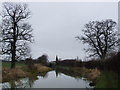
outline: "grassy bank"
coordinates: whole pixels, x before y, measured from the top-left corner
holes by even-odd
[[[97,69],[90,69],[77,67],[75,67],[71,69],[73,70],[73,71],[80,74],[81,75],[89,80],[93,81],[93,82],[100,76],[101,72]]]
[[[117,73],[113,72],[104,71],[100,74],[102,75],[97,79],[96,84],[96,89],[101,88],[119,88],[119,89],[119,90],[120,90],[120,89],[119,86],[120,87],[120,80],[119,82],[120,78],[118,77],[120,77]]]
[[[11,66],[11,62],[2,62],[2,68],[10,68]],[[26,66],[24,62],[16,62],[16,66],[18,67],[19,66]]]
[[[17,62],[16,64],[16,68],[12,69],[10,69],[10,62],[6,62],[2,63],[3,68],[2,66],[2,82],[6,82],[14,80],[17,80],[21,78],[35,76],[36,75],[37,77],[38,74],[41,75],[39,74],[43,75],[41,74],[46,73],[51,70],[51,68],[44,66],[40,64],[34,64],[33,63],[32,68],[28,67],[26,64],[19,62],[21,63]]]
[[[68,67],[58,66],[55,68],[60,69],[62,69],[70,72],[77,75],[78,76],[87,78],[89,80],[94,81],[100,76],[101,72],[97,69],[89,69],[81,67]]]
[[[89,80],[93,81],[93,85],[95,85],[95,90],[101,88],[114,88],[112,89],[117,88],[119,88],[120,87],[120,75],[117,75],[119,74],[114,72],[108,71],[101,71],[97,69],[90,69],[78,67],[69,67],[57,66],[56,68],[64,70],[63,73],[73,76],[77,75],[75,76],[80,77],[84,77],[88,79]],[[117,89],[119,90],[120,90],[120,89]],[[73,75],[74,74],[76,75]]]

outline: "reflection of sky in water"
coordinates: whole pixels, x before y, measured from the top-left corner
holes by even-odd
[[[8,88],[15,85],[15,87],[20,88],[31,88],[29,87],[34,88],[90,88],[89,84],[90,82],[86,80],[82,79],[84,78],[81,78],[77,79],[79,78],[74,78],[70,76],[68,76],[62,73],[58,73],[58,75],[56,78],[56,73],[55,71],[51,71],[47,73],[47,77],[43,78],[45,77],[38,76],[38,79],[34,81],[34,80],[29,79],[31,78],[25,78],[18,81],[13,82],[15,83],[9,84],[11,83],[6,83],[2,84],[3,89],[4,88]]]

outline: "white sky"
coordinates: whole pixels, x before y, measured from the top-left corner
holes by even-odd
[[[118,20],[118,3],[116,2],[57,2],[59,3],[53,2],[31,2],[26,4],[30,5],[29,6],[30,11],[31,9],[32,15],[32,16],[29,21],[33,28],[33,33],[35,41],[32,45],[31,43],[32,52],[31,53],[33,58],[37,58],[43,54],[47,54],[49,56],[49,60],[55,60],[55,56],[58,55],[60,59],[71,58],[76,58],[78,55],[79,57],[79,58],[83,59],[86,57],[86,53],[83,51],[84,45],[75,39],[75,36],[79,35],[83,35],[82,34],[81,30],[85,27],[83,26],[90,21],[99,20],[112,19],[117,22]]]
[[[78,58],[84,59],[86,56],[85,52],[83,51],[84,45],[75,39],[75,36],[83,34],[81,32],[81,31],[84,27],[84,25],[90,21],[97,20],[113,19],[113,20],[117,22],[118,18],[118,10],[117,3],[104,3],[106,2],[101,3],[89,2],[85,3],[81,2],[77,3],[72,2],[67,3],[63,2],[59,3],[52,2],[48,3],[44,3],[40,2],[35,3],[31,2],[33,3],[29,3],[29,7],[32,12],[32,16],[30,20],[31,25],[32,24],[34,31],[34,36],[35,42],[36,43],[32,44],[32,52],[33,58],[36,58],[43,54],[48,54],[50,60],[54,60],[56,55],[58,55],[61,59],[70,58],[75,58],[78,56],[80,57]]]

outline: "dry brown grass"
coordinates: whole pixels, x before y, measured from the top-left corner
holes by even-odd
[[[6,81],[14,80],[25,77],[29,74],[20,68],[16,67],[15,69],[3,68],[2,71],[2,80],[3,82]]]
[[[95,80],[100,76],[101,72],[97,69],[91,69],[90,72],[87,77],[91,80]]]
[[[34,64],[34,66],[38,72],[44,72],[52,70],[51,69],[51,68],[44,66],[40,64]]]
[[[33,66],[32,66],[34,69],[34,74],[31,69],[28,68],[30,67],[24,66],[15,66],[17,67],[13,69],[7,68],[2,68],[2,82],[10,81],[13,80],[17,80],[21,78],[32,76],[34,75],[32,74],[37,75],[37,72],[42,72],[40,73],[45,72],[46,72],[51,70],[52,69],[45,66],[38,64],[33,64]]]
[[[95,69],[90,69],[78,67],[74,67],[76,68],[73,68],[74,72],[78,73],[90,80],[94,81],[95,80],[99,77],[101,73],[97,68]]]
[[[0,83],[2,80],[2,73],[0,73]]]

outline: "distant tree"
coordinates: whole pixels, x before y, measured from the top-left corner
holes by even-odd
[[[48,61],[48,56],[47,55],[43,55],[41,56],[37,59],[39,63],[44,64],[42,65],[47,65]]]
[[[59,60],[57,54],[56,56],[56,63],[57,65]]]
[[[76,60],[79,60],[79,57],[77,56]]]
[[[32,40],[32,30],[31,26],[27,21],[28,18],[30,18],[30,12],[27,6],[27,4],[17,3],[3,3],[3,10],[1,15],[2,17],[2,24],[1,28],[2,32],[2,54],[10,56],[10,57],[12,61],[11,66],[11,68],[14,68],[15,67],[15,63],[17,59],[23,58],[27,55],[29,55],[30,50],[28,46],[28,42],[31,42]]]
[[[92,56],[98,56],[102,59],[104,59],[107,55],[108,54],[113,51],[116,50],[116,46],[117,46],[119,42],[118,41],[118,36],[116,26],[116,22],[111,20],[112,19],[108,19],[104,21],[95,21],[89,22],[89,23],[85,25],[85,29],[82,30],[84,34],[83,36],[79,36],[75,37],[79,40],[84,42],[82,43],[88,44],[89,46],[86,50],[85,48],[86,52],[90,51],[92,54],[89,55]]]
[[[58,60],[58,56],[56,54],[56,63]]]

